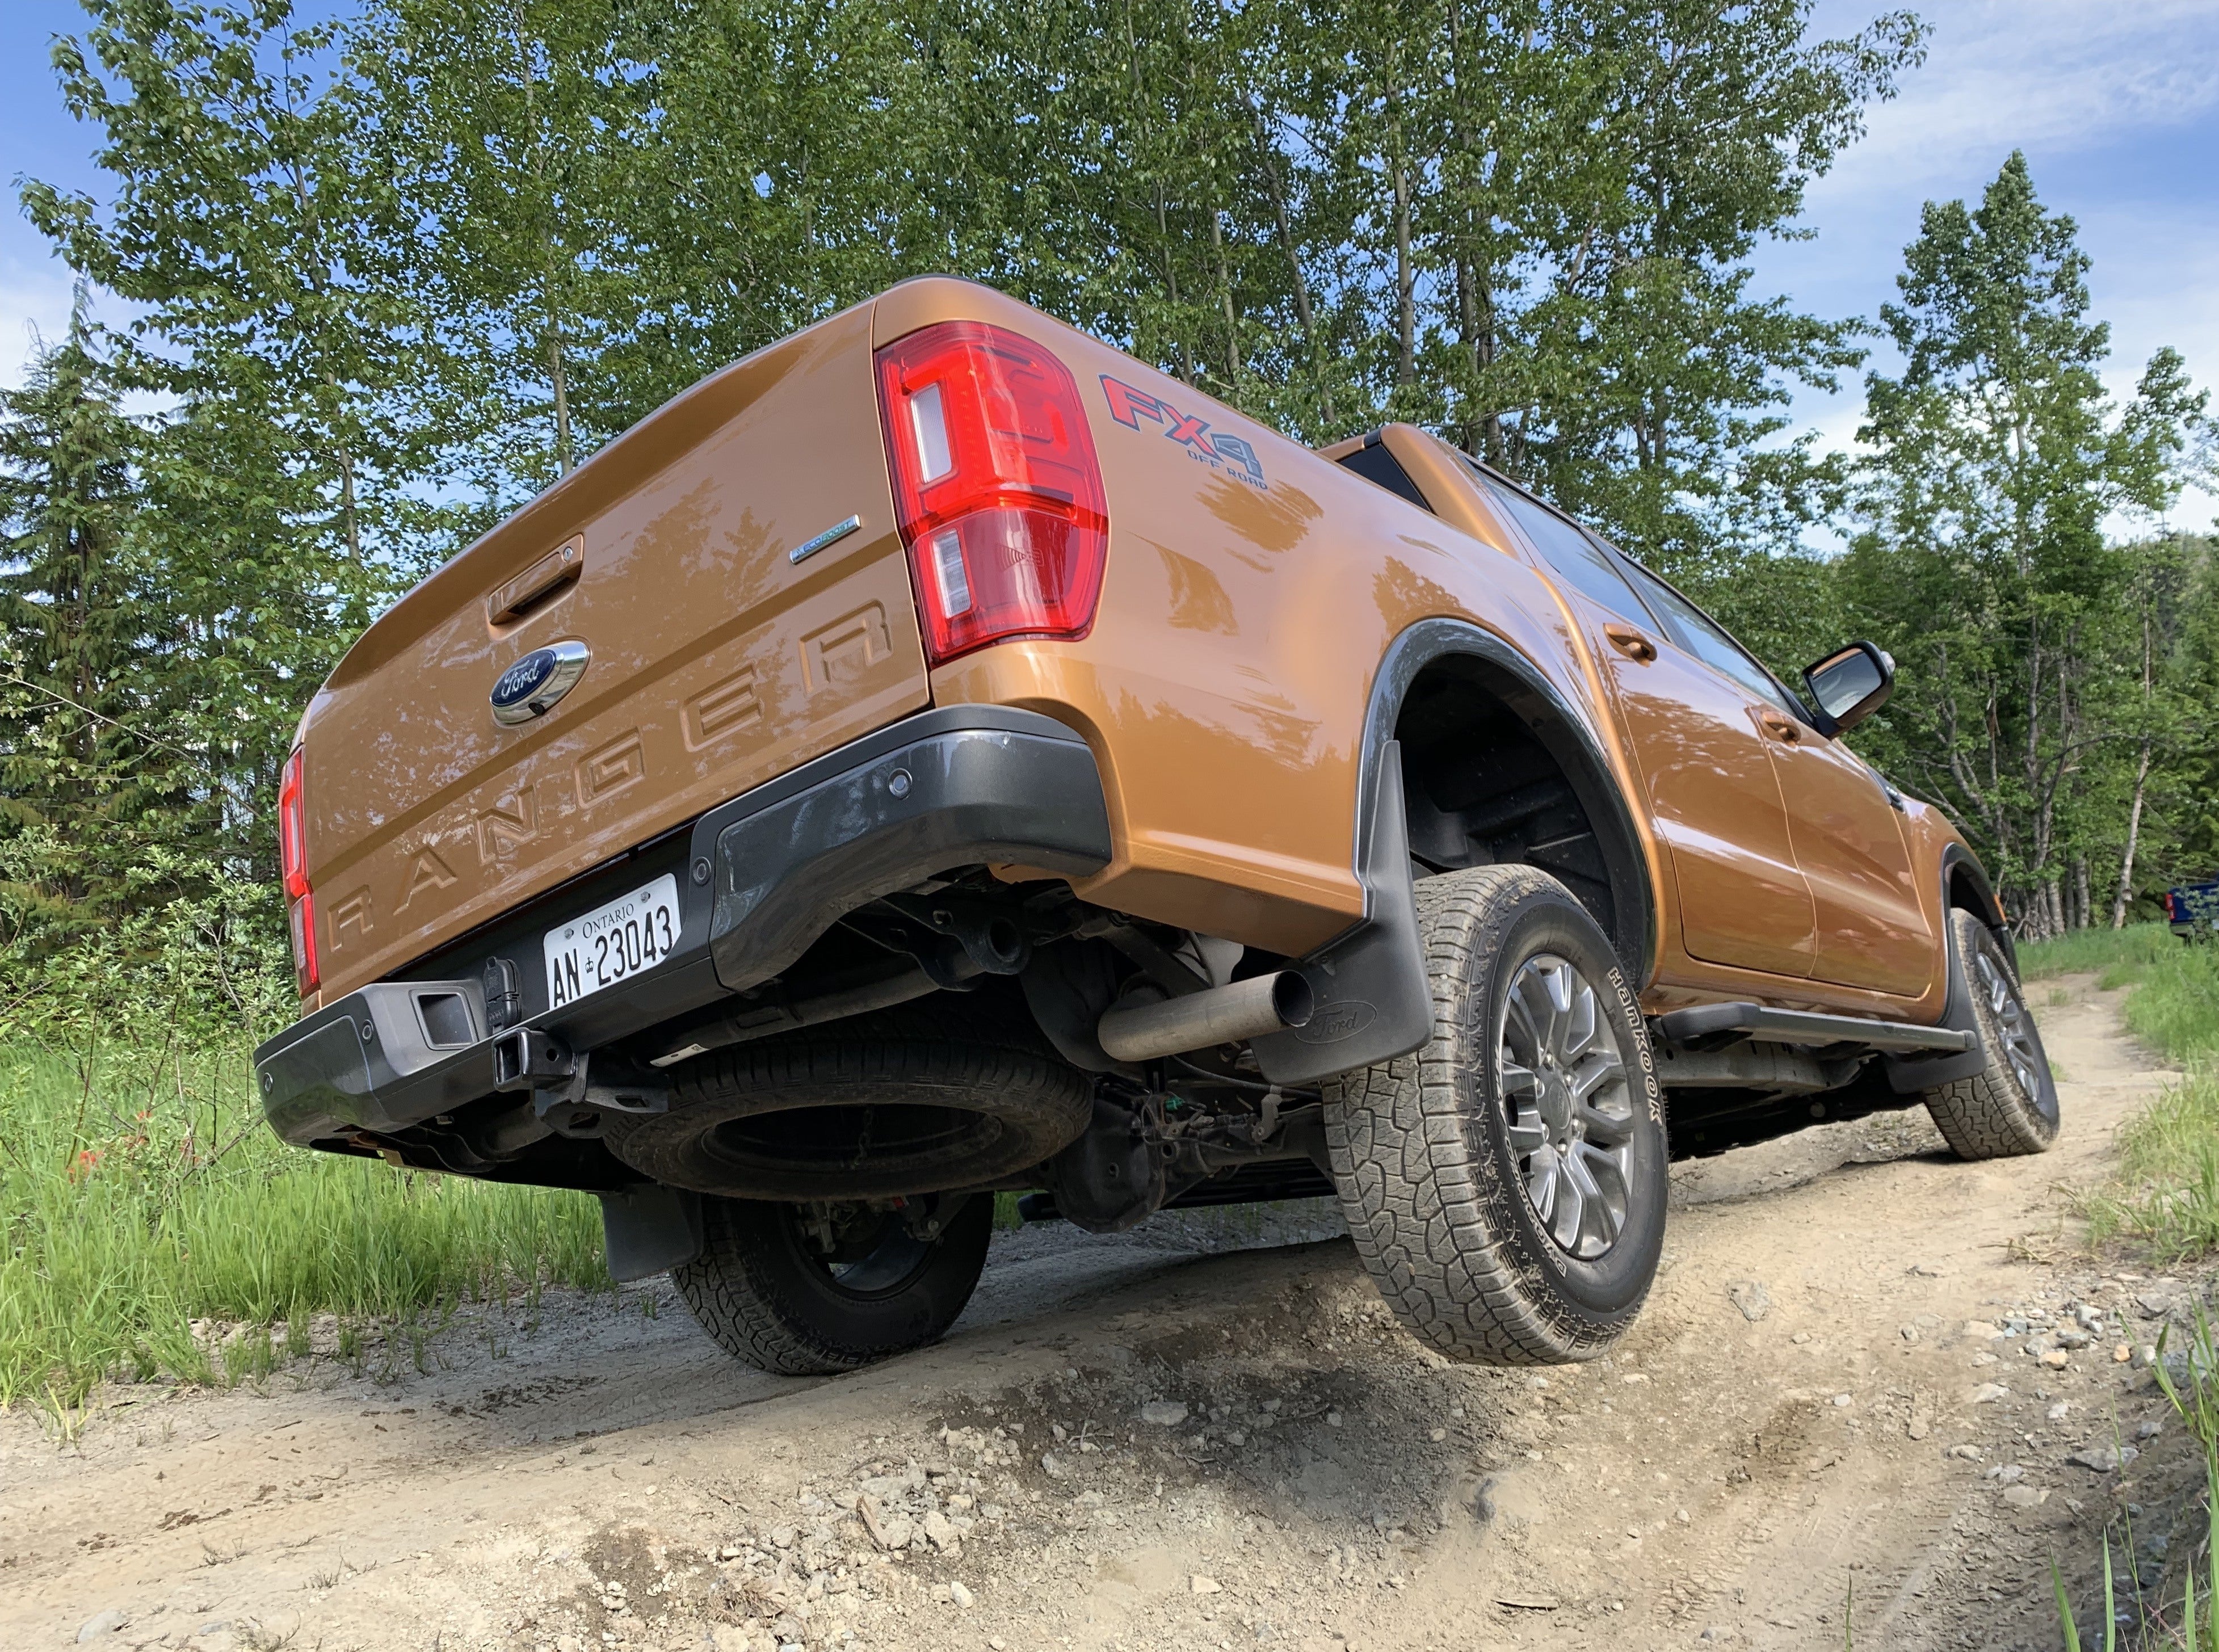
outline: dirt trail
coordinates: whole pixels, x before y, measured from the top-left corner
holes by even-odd
[[[1544,1375],[1448,1367],[1395,1328],[1339,1238],[1246,1249],[1237,1215],[1116,1243],[1030,1230],[1001,1245],[973,1311],[939,1348],[835,1382],[769,1379],[731,1364],[697,1332],[665,1287],[464,1317],[425,1347],[373,1350],[359,1373],[333,1358],[297,1361],[256,1388],[213,1394],[127,1387],[70,1450],[25,1415],[0,1419],[0,1647],[118,1646],[461,1649],[1111,1648],[1839,1647],[1851,1587],[1860,1648],[2054,1647],[2048,1559],[2086,1557],[2110,1510],[2181,1445],[2168,1425],[2122,1475],[2065,1461],[2163,1413],[2143,1369],[2112,1349],[2148,1343],[2186,1285],[2094,1270],[2072,1251],[2061,1189],[2101,1174],[2112,1129],[2165,1078],[2118,1031],[2116,999],[2085,981],[2036,987],[2067,1113],[2062,1142],[2048,1157],[1977,1167],[1949,1160],[1922,1113],[1837,1127],[1679,1169],[1666,1268],[1639,1328],[1613,1360]],[[2049,1366],[2025,1346],[2079,1301],[2101,1310],[2101,1333]],[[1329,1215],[1296,1208],[1246,1238],[1277,1239]]]

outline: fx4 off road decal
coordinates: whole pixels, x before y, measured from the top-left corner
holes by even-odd
[[[1193,458],[1238,480],[1263,490],[1268,487],[1261,463],[1251,443],[1238,436],[1212,430],[1208,421],[1184,414],[1166,401],[1104,374],[1100,381],[1111,413],[1120,424],[1138,432],[1144,418],[1161,427],[1161,435],[1184,446]]]

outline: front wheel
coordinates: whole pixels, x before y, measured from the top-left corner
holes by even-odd
[[[1433,1034],[1419,1052],[1327,1081],[1326,1121],[1333,1174],[1358,1251],[1384,1297],[1413,1332],[1452,1357],[1498,1364],[1560,1363],[1599,1356],[1626,1329],[1645,1298],[1661,1258],[1669,1177],[1663,1108],[1643,1019],[1624,971],[1596,923],[1559,881],[1531,866],[1505,864],[1423,879],[1414,891],[1432,985]]]
[[[2027,1008],[2011,960],[1992,931],[1973,913],[1955,908],[1949,913],[1955,965],[1972,1005],[1976,1033],[1986,1064],[1974,1075],[1924,1092],[1928,1111],[1949,1146],[1963,1159],[1976,1160],[2041,1152],[2053,1145],[2060,1127],[2060,1103],[2053,1074],[2031,1013]]]
[[[988,1195],[911,1202],[930,1212],[855,1203],[799,1204],[704,1197],[704,1245],[699,1258],[673,1270],[673,1282],[699,1323],[729,1353],[766,1371],[790,1376],[840,1373],[937,1340],[960,1314],[978,1284],[991,1239],[993,1201]]]

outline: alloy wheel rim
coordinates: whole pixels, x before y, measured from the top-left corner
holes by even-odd
[[[2030,1017],[2009,973],[1992,958],[1982,952],[1974,958],[1981,987],[1999,1031],[2008,1065],[2017,1084],[2029,1100],[2038,1100],[2041,1094],[2041,1059]]]
[[[795,1207],[792,1214],[802,1252],[822,1272],[835,1292],[855,1300],[873,1299],[898,1291],[911,1282],[929,1258],[933,1243],[913,1235],[893,1211],[882,1212],[857,1224],[863,1230],[846,1245],[828,1249],[823,1230],[812,1231]]]
[[[1626,1227],[1632,1203],[1632,1153],[1636,1117],[1625,1061],[1597,991],[1568,960],[1542,953],[1523,962],[1509,984],[1498,1033],[1498,1071],[1511,1153],[1538,1224],[1561,1251],[1582,1262],[1596,1260],[1612,1250]]]

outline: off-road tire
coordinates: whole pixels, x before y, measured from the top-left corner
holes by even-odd
[[[808,1245],[799,1206],[712,1198],[703,1200],[704,1245],[699,1258],[672,1270],[673,1283],[702,1328],[728,1353],[767,1372],[797,1376],[840,1373],[929,1344],[942,1335],[965,1307],[981,1275],[991,1237],[993,1199],[984,1194],[969,1196],[906,1273],[874,1291],[848,1290]]]
[[[780,1201],[886,1198],[987,1184],[1042,1163],[1078,1135],[1091,1118],[1091,1081],[1061,1059],[1032,1025],[1020,998],[985,990],[973,994],[937,994],[910,1004],[716,1051],[680,1066],[665,1114],[607,1116],[607,1146],[618,1158],[655,1182],[706,1195]]]
[[[1952,1150],[1962,1159],[1980,1160],[2041,1152],[2053,1146],[2060,1127],[2060,1106],[2054,1076],[2009,954],[1987,926],[1972,912],[1955,908],[1949,912],[1953,966],[1969,1004],[1986,1064],[1978,1073],[1924,1091],[1924,1101],[1934,1122]],[[2007,1044],[2013,1034],[2005,1015],[2015,1009],[2018,1031],[2031,1049],[2023,1049],[2036,1078],[2030,1089],[2017,1076]],[[2000,1014],[1993,1000],[1998,982],[2005,997],[2005,1014]]]
[[[1596,923],[1560,882],[1532,866],[1503,864],[1421,879],[1414,891],[1433,995],[1433,1035],[1418,1053],[1326,1080],[1326,1130],[1333,1176],[1357,1249],[1381,1293],[1412,1332],[1451,1358],[1514,1365],[1570,1363],[1604,1352],[1635,1318],[1652,1282],[1663,1248],[1669,1167],[1662,1099],[1643,1020],[1626,973]],[[1568,1253],[1545,1229],[1513,1152],[1499,1068],[1506,996],[1523,965],[1545,954],[1569,962],[1592,989],[1603,1034],[1614,1040],[1623,1067],[1631,1162],[1624,1226],[1615,1243],[1592,1261]]]

